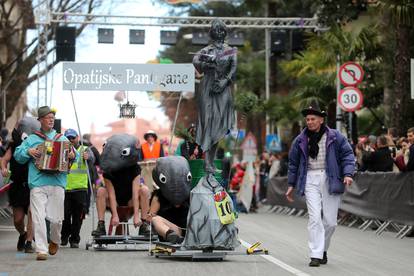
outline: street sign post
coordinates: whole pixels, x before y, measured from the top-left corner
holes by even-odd
[[[339,92],[338,99],[337,99],[340,106],[344,111],[351,112],[355,111],[360,109],[363,103],[363,96],[361,92],[358,88],[354,87],[347,87],[343,89]]]
[[[358,64],[354,62],[346,62],[340,67],[339,72],[339,76],[341,83],[345,86],[355,86],[360,83],[362,82],[363,78],[364,72],[361,66]]]

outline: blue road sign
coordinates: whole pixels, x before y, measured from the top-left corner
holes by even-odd
[[[270,134],[266,136],[266,147],[267,151],[272,152],[278,152],[282,151],[282,147],[280,139],[278,135],[276,134]]]

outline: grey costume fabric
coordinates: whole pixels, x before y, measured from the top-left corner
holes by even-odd
[[[116,134],[107,139],[104,145],[102,154],[101,155],[101,167],[103,171],[107,173],[117,171],[123,168],[131,166],[138,162],[139,149],[137,147],[137,138],[131,135],[127,134]]]
[[[174,205],[179,205],[188,199],[190,195],[190,191],[191,181],[192,178],[189,165],[187,161],[184,157],[180,156],[169,156],[157,159],[156,165],[152,173],[153,178],[154,182],[158,185],[163,196],[170,202]]]
[[[39,131],[41,126],[40,122],[35,118],[31,117],[23,117],[18,123],[15,129],[16,129],[18,135],[19,134],[20,135],[20,139],[23,140],[28,136],[36,131]]]
[[[215,42],[202,49],[193,57],[193,63],[197,71],[204,74],[199,87],[196,91],[196,97],[199,115],[197,127],[196,141],[204,151],[210,150],[211,146],[219,142],[229,131],[233,126],[235,121],[232,94],[231,93],[231,83],[236,71],[237,63],[237,54],[236,49],[220,42]],[[214,61],[205,59],[206,55],[210,55],[214,56]],[[221,80],[223,86],[220,88],[216,87]]]
[[[196,187],[191,191],[190,200],[190,209],[187,220],[187,229],[185,239],[183,245],[184,249],[210,249],[233,250],[240,244],[237,238],[238,229],[236,227],[234,223],[222,225],[218,216],[214,201],[214,193],[224,190],[219,183],[211,174],[210,176],[201,178]]]

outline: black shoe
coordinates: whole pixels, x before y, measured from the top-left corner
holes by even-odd
[[[166,241],[174,244],[178,244],[182,243],[184,239],[178,235],[173,231],[172,230],[168,230],[166,234],[166,238],[165,239]]]
[[[68,238],[61,238],[61,246],[65,246],[68,245]]]
[[[327,252],[325,251],[323,255],[323,257],[320,261],[320,264],[327,264],[328,260],[327,256]]]
[[[97,226],[96,230],[92,231],[92,236],[101,236],[106,235],[105,224],[105,222],[103,221],[99,221]]]
[[[414,237],[414,230],[412,230],[408,233],[407,233],[405,237],[410,237],[410,238]]]
[[[310,267],[319,267],[320,265],[321,259],[315,258],[311,258],[311,262],[309,264]]]
[[[17,251],[23,251],[25,246],[26,236],[27,238],[27,234],[25,231],[22,235],[21,233],[18,239],[17,246]]]
[[[151,229],[151,225],[147,221],[143,221],[142,225],[140,226],[138,234],[140,235],[149,236],[151,232],[150,227]]]
[[[70,248],[79,248],[79,243],[70,243]]]
[[[24,252],[27,253],[33,253],[35,252],[33,247],[32,246],[32,242],[30,241],[26,241],[26,243],[24,247]]]

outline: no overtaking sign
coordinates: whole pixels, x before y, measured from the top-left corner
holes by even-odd
[[[342,65],[339,70],[339,76],[341,83],[345,86],[355,86],[360,83],[362,82],[364,73],[362,67],[358,64],[354,62],[347,62]]]

